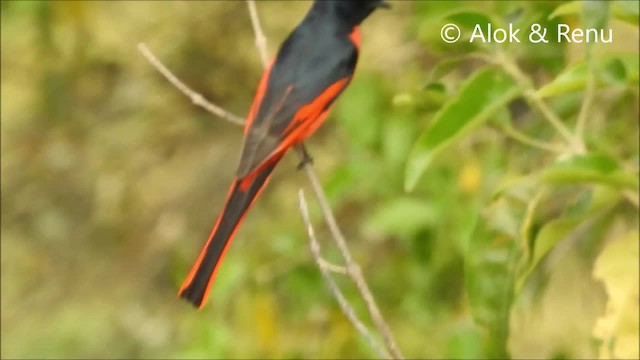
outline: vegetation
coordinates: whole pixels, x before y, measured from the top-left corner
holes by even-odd
[[[639,60],[638,3],[634,1],[551,2],[397,1],[391,10],[377,12],[362,28],[363,49],[357,74],[325,125],[307,142],[316,170],[351,249],[403,354],[411,358],[638,358],[638,306]],[[233,176],[241,144],[240,129],[195,106],[162,77],[135,48],[144,41],[174,74],[209,100],[240,116],[247,112],[262,68],[244,1],[179,2],[3,1],[1,18],[2,358],[81,357],[138,358],[373,358],[376,354],[340,310],[312,258],[297,198],[299,187],[311,194],[306,176],[296,169],[297,157],[287,156],[241,228],[223,263],[206,308],[197,312],[176,297],[177,289],[213,224]],[[271,55],[311,2],[264,2],[257,3]],[[558,23],[575,28],[612,29],[612,43],[573,43],[556,41]],[[521,29],[520,43],[468,43],[476,23]],[[316,203],[308,196],[312,221],[328,261],[339,259]],[[333,274],[364,323],[373,324],[357,289],[344,277]],[[440,28],[451,22],[461,28],[462,38],[452,45],[442,41]],[[526,36],[533,23],[548,29],[547,42],[531,43]]]

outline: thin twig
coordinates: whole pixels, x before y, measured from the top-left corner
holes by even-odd
[[[191,89],[182,82],[159,61],[144,43],[139,43],[137,47],[144,57],[172,84],[185,95],[191,99],[192,103],[203,108],[217,116],[237,125],[244,125],[244,119],[225,110],[220,107],[209,102],[200,94]]]
[[[575,133],[576,142],[577,141],[584,143],[584,134],[586,126],[586,122],[588,118],[591,105],[595,96],[595,77],[593,69],[593,59],[589,58],[587,61],[587,75],[585,92],[584,96],[578,116],[576,124]]]
[[[377,351],[381,358],[391,359],[388,353],[375,338],[368,329],[357,316],[354,310],[346,299],[330,274],[328,269],[323,266],[319,266],[322,275],[334,296],[337,300],[343,312],[365,339],[370,343],[371,347]],[[300,211],[307,230],[312,255],[318,264],[322,264],[326,261],[321,257],[320,246],[315,236],[315,232],[311,223],[307,204],[305,199],[303,190],[301,188],[298,194]]]
[[[267,41],[261,26],[258,15],[255,2],[254,0],[246,0],[254,33],[255,37],[255,44],[260,56],[264,68],[266,68],[268,64],[268,60]]]
[[[509,124],[507,124],[500,127],[503,132],[508,136],[521,143],[538,149],[555,153],[562,153],[563,149],[556,145],[532,138],[525,134],[519,131]]]
[[[312,167],[305,163],[304,169],[307,174],[323,214],[333,238],[341,253],[345,261],[348,274],[355,283],[365,302],[376,326],[382,335],[389,350],[395,359],[402,359],[403,356],[398,347],[387,324],[386,323],[364,278],[359,265],[354,261],[346,243],[346,241],[339,227],[326,197]],[[302,148],[298,146],[296,148],[300,153],[300,157],[304,156]]]
[[[565,126],[561,120],[536,93],[534,86],[529,77],[526,76],[519,67],[502,52],[498,52],[495,57],[485,57],[485,59],[500,66],[517,82],[527,87],[524,93],[526,99],[538,109],[544,117],[568,143],[572,151],[576,153],[584,153],[584,147],[581,142],[577,142],[570,130]]]
[[[326,270],[344,275],[348,275],[348,269],[343,266],[337,265],[334,264],[328,261],[323,258],[319,258],[317,262],[319,266],[326,269]]]

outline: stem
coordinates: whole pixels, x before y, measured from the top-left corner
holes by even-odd
[[[576,140],[571,132],[562,122],[561,120],[537,94],[532,81],[523,73],[521,69],[502,52],[499,51],[494,58],[485,57],[485,59],[500,66],[517,82],[525,87],[524,95],[527,100],[540,111],[543,116],[567,142],[573,152],[578,153],[585,153],[584,145],[581,142]]]
[[[256,5],[254,0],[246,0],[254,33],[255,37],[255,44],[260,56],[262,63],[263,67],[266,68],[268,64],[268,60],[267,41],[261,26],[258,15]]]
[[[374,322],[381,333],[389,350],[395,359],[400,359],[404,358],[397,345],[377,305],[365,280],[359,265],[354,261],[346,243],[344,236],[337,223],[330,206],[312,167],[306,162],[304,168],[308,176],[322,212],[333,238],[345,261],[348,273],[355,283],[367,306]],[[301,157],[304,157],[302,146],[295,147],[299,152]]]
[[[381,358],[391,359],[390,355],[379,343],[358,317],[329,273],[328,269],[324,264],[325,262],[320,253],[320,246],[315,236],[315,232],[310,220],[308,209],[302,188],[298,193],[299,197],[299,208],[306,226],[309,239],[311,252],[320,269],[322,276],[339,304],[343,312],[364,338],[370,343],[371,347],[377,351]]]
[[[595,77],[593,69],[593,61],[590,56],[588,56],[587,65],[587,75],[585,92],[583,100],[578,117],[575,130],[575,141],[577,142],[584,143],[584,135],[589,112],[592,103],[595,96]]]
[[[216,105],[209,102],[200,94],[191,89],[182,82],[158,60],[155,56],[147,47],[144,43],[139,43],[137,47],[144,57],[172,84],[185,95],[191,99],[192,103],[203,108],[213,114],[237,125],[244,125],[244,120],[243,118],[231,113]]]
[[[501,126],[501,130],[508,136],[524,144],[538,149],[555,153],[562,153],[563,149],[553,144],[550,144],[543,141],[532,138],[525,134],[519,131],[509,124]]]

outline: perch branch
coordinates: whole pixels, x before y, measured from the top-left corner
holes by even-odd
[[[324,217],[331,233],[332,237],[345,261],[348,275],[354,281],[366,304],[373,320],[382,335],[389,350],[395,359],[402,359],[403,357],[395,341],[389,328],[386,323],[364,278],[359,265],[354,261],[346,243],[346,241],[331,210],[330,206],[312,167],[307,165],[303,169],[306,171]]]
[[[390,357],[388,353],[375,338],[358,317],[353,309],[330,274],[328,268],[324,267],[325,261],[321,255],[320,246],[316,238],[314,230],[310,220],[308,209],[303,190],[301,188],[298,194],[300,211],[307,230],[309,240],[309,244],[312,255],[319,266],[322,276],[339,304],[342,311],[364,338],[368,341],[372,348],[376,350],[380,357],[389,359]]]
[[[172,84],[185,95],[191,99],[192,103],[203,108],[211,113],[232,123],[239,125],[244,125],[244,119],[223,109],[220,107],[207,101],[202,95],[192,90],[182,82],[158,60],[155,56],[147,47],[144,43],[139,43],[137,47],[144,57]]]
[[[255,44],[260,56],[262,63],[263,67],[266,68],[268,64],[268,60],[267,41],[261,26],[258,15],[256,5],[254,0],[246,0],[248,8],[252,26],[255,37]]]
[[[348,275],[348,271],[347,270],[344,266],[337,265],[330,262],[329,262],[323,258],[318,258],[317,261],[318,265],[323,268],[327,270],[332,272],[337,273],[344,275]]]

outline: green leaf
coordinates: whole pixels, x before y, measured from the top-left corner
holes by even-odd
[[[448,57],[441,61],[431,68],[431,70],[427,78],[427,84],[430,84],[439,80],[444,76],[450,73],[451,71],[460,67],[461,63],[467,60],[469,56],[463,55],[462,56]]]
[[[596,225],[598,217],[604,220],[607,217],[601,217],[602,214],[620,199],[620,195],[608,188],[604,187],[597,187],[587,192],[574,204],[567,208],[562,217],[550,221],[543,225],[536,235],[532,243],[531,257],[524,262],[521,270],[518,271],[518,277],[516,281],[516,292],[519,293],[523,288],[531,275],[548,253],[560,242],[576,233],[579,227],[591,222],[589,233],[593,236],[597,237]]]
[[[471,29],[475,28],[478,25],[484,25],[492,23],[499,26],[494,19],[490,18],[487,14],[481,12],[475,11],[459,11],[461,12],[450,13],[446,18],[452,21],[457,25]]]
[[[543,97],[556,96],[584,89],[586,87],[587,77],[587,66],[586,62],[582,61],[577,63],[562,73],[552,81],[541,88],[537,92],[538,96]]]
[[[623,65],[626,71],[626,79],[629,84],[633,85],[637,88],[640,77],[640,56],[636,55],[632,55],[620,56],[619,58]]]
[[[609,1],[596,1],[592,0],[590,1],[572,1],[559,6],[549,15],[548,19],[552,19],[568,15],[575,15],[582,14],[584,27],[589,28],[595,28],[599,29],[604,28],[607,22],[609,11]]]
[[[639,77],[640,57],[634,54],[626,54],[618,56],[608,56],[596,61],[596,83],[599,87],[617,85],[624,83],[637,87]],[[556,77],[553,81],[538,89],[537,94],[542,98],[561,95],[582,90],[586,87],[588,66],[586,61],[579,61]]]
[[[614,18],[621,20],[634,25],[638,26],[640,21],[640,8],[638,7],[638,3],[634,1],[619,0],[613,2],[611,11]]]
[[[392,102],[393,106],[399,109],[413,109],[429,111],[434,111],[440,108],[447,101],[447,90],[443,84],[439,82],[432,82],[425,85],[423,89],[417,91],[412,93],[408,92],[399,93],[393,97]]]
[[[386,168],[393,172],[393,176],[394,182],[401,184],[402,180],[402,171],[404,163],[411,146],[411,142],[416,131],[416,123],[412,114],[408,115],[400,112],[394,114],[390,114],[388,119],[383,125],[381,144],[381,148]]]
[[[520,291],[533,271],[544,257],[562,240],[566,238],[576,227],[581,221],[581,219],[572,218],[568,219],[562,218],[548,223],[539,231],[534,242],[532,257],[530,261],[517,279],[516,290],[518,292]]]
[[[444,106],[435,116],[430,126],[417,140],[410,153],[405,171],[405,190],[412,190],[437,153],[487,120],[498,110],[518,95],[521,91],[505,73],[493,68],[483,68],[475,73],[469,80],[464,83],[458,94],[448,101]]]
[[[625,82],[627,75],[627,71],[624,63],[619,58],[613,59],[605,65],[605,70],[602,77],[603,81],[613,84],[622,84]]]
[[[439,2],[435,1],[431,2],[426,1],[416,2],[415,5],[415,10],[421,20],[431,22],[436,19],[446,16],[446,14],[450,13],[453,5],[456,9],[462,7],[469,6],[468,2],[460,0],[453,0],[446,2]]]
[[[385,102],[386,94],[379,78],[375,76],[365,74],[359,78],[359,81],[353,83],[347,91],[342,96],[345,101],[341,101],[336,104],[336,109],[337,116],[341,119],[340,124],[341,128],[347,133],[350,140],[355,144],[364,147],[372,146],[377,142],[383,117],[383,112],[386,106]]]
[[[523,202],[530,198],[535,188],[539,187],[538,179],[530,174],[523,175],[507,174],[498,182],[491,195],[491,199],[495,200],[500,197],[504,197],[517,199]]]
[[[534,222],[536,217],[536,213],[546,190],[544,187],[539,187],[536,193],[531,196],[526,204],[526,210],[521,222],[519,232],[519,244],[518,244],[521,254],[518,260],[518,268],[520,268],[522,264],[525,264],[529,261],[530,255],[533,252],[530,245],[532,244],[531,238],[534,231]]]
[[[586,1],[582,2],[582,14],[584,26],[587,28],[603,29],[607,25],[609,14],[609,1],[601,1],[603,0],[595,1]]]
[[[549,20],[559,17],[567,15],[573,15],[577,14],[581,11],[582,7],[582,1],[572,1],[563,4],[557,7],[548,17]]]
[[[469,8],[459,7],[453,7],[449,4],[445,11],[436,15],[430,16],[430,20],[422,23],[418,32],[418,38],[430,46],[430,51],[442,53],[443,55],[450,56],[455,53],[467,53],[474,50],[488,47],[483,42],[469,42],[470,37],[475,26],[480,25],[486,27],[487,24],[492,24],[493,28],[502,27],[501,22],[480,11]],[[460,30],[460,39],[453,43],[448,43],[442,40],[441,30],[445,24],[455,24]]]
[[[420,101],[420,105],[428,109],[429,108],[437,107],[438,108],[442,107],[446,102],[447,98],[446,89],[442,83],[436,82],[427,85],[424,90],[421,94]]]
[[[364,232],[371,235],[376,234],[390,234],[411,235],[426,226],[434,223],[437,218],[438,213],[434,207],[427,202],[414,198],[401,198],[399,199],[394,199],[380,206],[368,219],[364,226]]]
[[[487,350],[489,357],[496,358],[508,358],[507,342],[509,330],[509,319],[510,311],[513,300],[513,263],[517,254],[514,239],[510,236],[505,236],[504,232],[490,223],[501,221],[492,219],[497,210],[499,217],[503,213],[512,213],[511,208],[507,202],[500,201],[485,210],[486,216],[478,214],[474,230],[470,237],[468,246],[465,256],[465,286],[470,305],[473,318],[476,323],[485,327],[489,331]]]
[[[451,359],[473,359],[484,358],[482,350],[483,334],[480,328],[474,325],[464,323],[456,326],[456,330],[447,340],[445,357]]]
[[[544,170],[541,174],[541,180],[545,182],[557,184],[596,183],[611,186],[616,188],[637,189],[639,185],[638,176],[624,171],[619,166],[615,159],[605,155],[593,154],[587,154],[573,157],[553,164]]]

